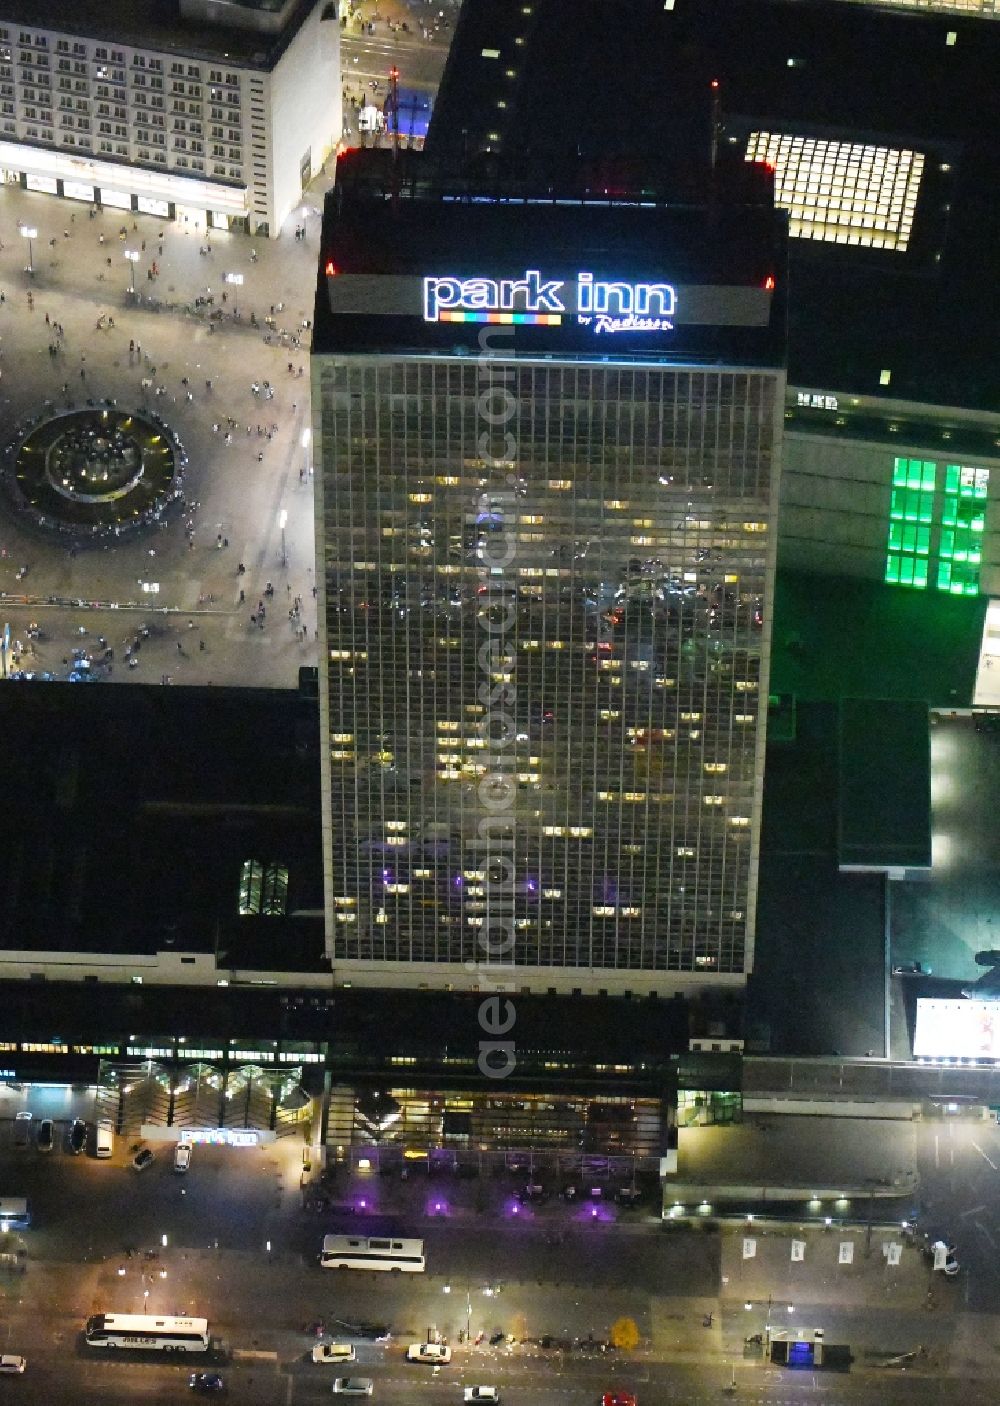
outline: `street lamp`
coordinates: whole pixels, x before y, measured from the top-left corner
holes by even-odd
[[[138,251],[128,249],[124,251],[124,257],[129,261],[131,282],[130,290],[133,295],[135,294],[135,265],[140,256]]]
[[[28,240],[28,264],[25,271],[33,276],[33,246],[32,242],[37,236],[38,232],[36,227],[28,226],[22,226],[20,230],[21,235]]]
[[[244,276],[240,273],[226,273],[224,276],[224,281],[238,290],[244,283]],[[234,295],[234,316],[238,315],[238,291]]]
[[[282,509],[279,515],[279,526],[281,533],[281,563],[284,568],[287,564],[286,541],[285,532],[287,521],[287,510]]]

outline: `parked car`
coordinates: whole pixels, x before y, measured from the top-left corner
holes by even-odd
[[[499,1406],[500,1399],[498,1387],[493,1386],[473,1386],[464,1388],[464,1403],[493,1403],[493,1406]]]
[[[356,1360],[356,1352],[353,1345],[341,1343],[319,1343],[312,1350],[312,1362],[317,1363],[331,1363],[352,1362]]]
[[[132,1166],[135,1170],[140,1171],[144,1170],[150,1166],[155,1160],[155,1155],[151,1149],[145,1147],[139,1149],[132,1158]]]
[[[602,1400],[602,1406],[636,1406],[636,1396],[628,1392],[617,1391],[604,1393]]]
[[[23,1356],[8,1354],[0,1355],[0,1374],[21,1374],[25,1371],[26,1365],[26,1360]]]
[[[407,1348],[406,1361],[437,1365],[444,1365],[450,1362],[452,1357],[452,1349],[445,1345],[430,1343],[412,1344]]]
[[[189,1170],[193,1153],[193,1144],[183,1141],[178,1143],[175,1149],[173,1163],[173,1168],[176,1173],[185,1173]]]
[[[72,1123],[69,1134],[69,1145],[71,1153],[75,1155],[81,1154],[86,1146],[88,1130],[85,1120],[77,1118]]]
[[[628,1207],[634,1207],[640,1204],[644,1199],[642,1190],[637,1187],[628,1186],[619,1188],[615,1191],[614,1196],[615,1201],[620,1205]]]
[[[37,1146],[40,1151],[51,1152],[54,1144],[54,1121],[50,1118],[44,1118],[39,1122],[37,1136]]]
[[[14,1141],[16,1146],[26,1146],[30,1137],[30,1127],[33,1115],[30,1111],[22,1110],[16,1114],[14,1122]]]
[[[213,1393],[225,1391],[225,1384],[224,1379],[220,1374],[212,1372],[195,1372],[190,1375],[188,1383],[189,1389],[202,1393]]]
[[[373,1391],[373,1380],[366,1378],[351,1378],[346,1377],[335,1379],[332,1389],[334,1394],[342,1394],[354,1396],[371,1396]]]

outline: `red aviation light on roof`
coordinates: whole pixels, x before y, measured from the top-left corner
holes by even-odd
[[[328,277],[336,276],[338,271],[332,260],[327,260],[325,266],[325,275]]]
[[[775,288],[775,279],[773,275],[768,275],[764,282],[764,287],[765,291],[773,291]]]

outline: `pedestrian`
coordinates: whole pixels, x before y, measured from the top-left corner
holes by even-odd
[[[183,646],[182,641],[178,640],[176,643],[176,646],[178,653],[183,653]]]
[[[45,321],[46,325],[50,325],[50,317],[49,313],[45,313]]]
[[[257,456],[258,460],[258,464],[263,462],[263,451],[259,451]]]
[[[252,627],[257,625],[257,617],[255,613],[251,613],[250,618],[250,622]]]
[[[239,595],[239,604],[245,604],[245,590],[241,588]]]
[[[217,549],[221,549],[223,545],[223,538],[221,532],[217,536]]]

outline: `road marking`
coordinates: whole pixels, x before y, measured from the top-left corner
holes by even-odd
[[[994,1171],[998,1170],[997,1164],[993,1161],[979,1145],[973,1139],[972,1145],[975,1149],[983,1158]]]
[[[981,1221],[976,1221],[975,1224],[977,1229],[981,1231],[995,1248],[997,1243],[993,1235],[985,1225]]]
[[[935,1168],[939,1169],[939,1133],[934,1133],[934,1160]]]
[[[986,1205],[983,1204],[976,1207],[960,1212],[960,1218],[963,1218],[975,1215],[987,1209]]]

